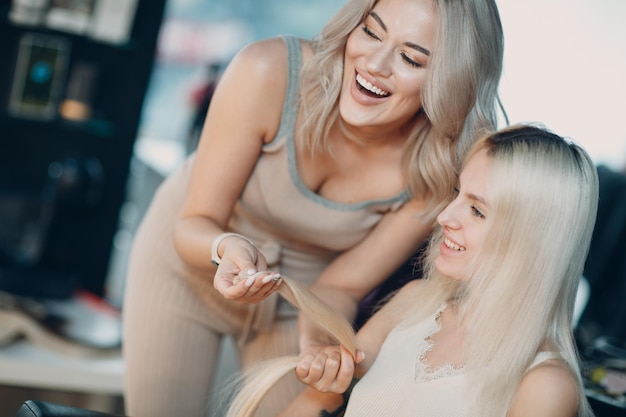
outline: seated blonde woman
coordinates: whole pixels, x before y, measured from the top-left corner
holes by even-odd
[[[594,227],[598,195],[597,171],[584,149],[540,127],[520,124],[480,138],[467,154],[453,199],[437,218],[439,226],[432,237],[425,262],[425,279],[406,284],[352,339],[347,325],[334,318],[321,318],[341,344],[331,345],[315,357],[289,358],[275,376],[269,373],[277,364],[264,364],[259,380],[251,380],[232,406],[230,416],[252,415],[258,401],[273,382],[267,380],[294,369],[307,388],[280,417],[327,416],[361,417],[380,416],[584,417],[593,415],[584,395],[571,326],[576,292]],[[290,287],[291,281],[286,278],[280,292],[296,291],[290,298],[312,317],[320,313],[309,309],[316,300]],[[332,329],[336,323],[343,327],[344,335]]]

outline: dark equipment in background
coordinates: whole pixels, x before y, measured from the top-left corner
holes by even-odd
[[[584,379],[587,395],[597,417],[617,417],[626,416],[626,303],[626,260],[624,249],[626,245],[626,172],[614,170],[601,164],[598,168],[599,182],[599,199],[598,214],[591,242],[589,254],[586,260],[584,274],[588,281],[590,296],[576,329],[575,336],[585,367]]]
[[[620,341],[626,347],[626,276],[626,173],[614,170],[604,165],[599,165],[598,170],[600,189],[598,214],[592,238],[589,255],[586,261],[584,274],[588,279],[590,287],[590,299],[581,318],[577,335],[578,340],[583,348],[592,347],[597,337],[608,337]]]
[[[152,69],[157,40],[166,0],[0,0],[0,37],[2,45],[0,61],[0,290],[24,296],[67,299],[79,289],[104,297],[107,271],[120,208],[125,198],[126,184],[143,102]]]

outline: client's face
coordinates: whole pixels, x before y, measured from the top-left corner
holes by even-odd
[[[437,220],[443,229],[444,239],[440,246],[440,253],[435,261],[435,266],[439,272],[453,279],[464,280],[469,279],[468,273],[471,261],[482,246],[488,229],[487,219],[491,213],[490,197],[488,187],[488,180],[491,161],[485,150],[481,151],[472,157],[460,175],[456,198],[438,215]]]

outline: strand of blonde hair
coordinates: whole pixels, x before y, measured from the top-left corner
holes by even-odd
[[[290,278],[282,276],[282,283],[278,289],[278,293],[290,303],[297,308],[316,325],[325,331],[341,345],[352,354],[353,359],[356,355],[355,330],[345,317],[333,309],[300,283]],[[299,356],[284,356],[262,362],[247,371],[244,378],[245,382],[235,396],[225,417],[252,417],[267,393],[275,384],[291,371],[295,369],[299,361]]]

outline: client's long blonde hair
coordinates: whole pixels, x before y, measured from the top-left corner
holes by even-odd
[[[283,275],[283,281],[278,290],[279,294],[296,307],[319,327],[325,330],[333,338],[350,352],[354,358],[356,354],[355,335],[352,325],[348,322],[344,316],[336,312],[300,283]],[[225,417],[248,417],[253,415],[269,390],[283,377],[289,372],[294,370],[299,361],[299,356],[285,356],[261,362],[246,373],[245,383],[233,400]]]

